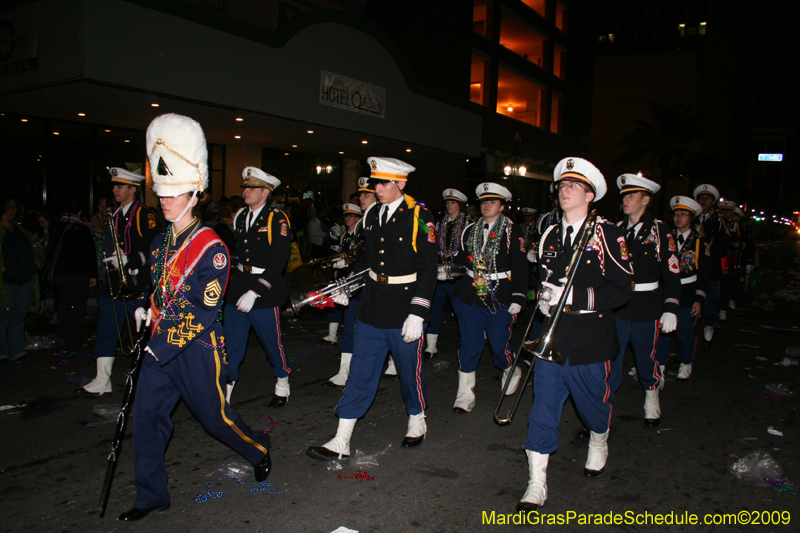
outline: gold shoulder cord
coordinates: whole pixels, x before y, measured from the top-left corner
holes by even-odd
[[[139,233],[140,237],[144,237],[141,231],[140,222],[140,214],[142,210],[142,206],[141,205],[137,207],[136,218],[136,222],[137,232]]]
[[[414,216],[413,228],[412,239],[412,247],[415,253],[417,253],[417,239],[419,228],[420,218],[419,220],[420,207],[419,205],[415,206],[413,217]]]
[[[272,243],[272,224],[274,213],[274,211],[270,211],[270,214],[268,218],[268,244],[271,245]]]

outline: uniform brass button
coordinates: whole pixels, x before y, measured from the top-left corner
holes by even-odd
[[[599,314],[599,318],[602,318],[604,315],[603,314]]]
[[[244,239],[244,243],[247,244],[248,243],[247,239]]]
[[[384,250],[379,250],[379,253],[382,254],[384,253]]]
[[[382,236],[380,239],[380,242],[384,242],[384,238]]]
[[[399,241],[403,241],[403,238],[401,237],[400,236]]]
[[[409,287],[407,286],[406,285],[405,290],[409,290]]]
[[[591,260],[587,260],[587,264],[590,264],[591,262]]]
[[[380,266],[384,266],[384,262],[380,262]]]
[[[249,250],[247,249],[246,248],[245,253],[249,253]]]

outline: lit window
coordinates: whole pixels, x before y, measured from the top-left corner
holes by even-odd
[[[565,33],[567,32],[567,8],[560,2],[556,2],[556,11],[555,24],[558,29]]]
[[[700,35],[704,35],[706,34],[707,24],[706,22],[701,22],[699,25],[698,32]]]
[[[488,93],[485,89],[486,80],[490,77],[490,61],[486,58],[473,52],[472,59],[470,85],[470,100],[480,105],[488,106]]]
[[[563,100],[563,96],[553,92],[551,105],[550,128],[551,132],[561,135],[562,133]]]
[[[543,64],[545,36],[544,36],[508,11],[504,11],[502,15],[500,38],[500,44],[531,62],[539,66],[544,68]]]
[[[498,76],[497,99],[496,112],[544,129],[544,100],[545,88],[541,85],[512,72],[508,68],[500,67]],[[513,111],[508,111],[509,106]]]
[[[473,9],[473,30],[478,33],[487,37],[491,37],[491,26],[492,4],[491,0],[474,0]]]
[[[553,74],[557,76],[562,79],[565,79],[565,71],[566,49],[556,43],[554,53]]]
[[[538,13],[543,17],[545,17],[545,4],[546,4],[545,0],[522,0],[526,5]]]
[[[678,34],[680,37],[684,37],[685,35],[685,24],[678,24]]]

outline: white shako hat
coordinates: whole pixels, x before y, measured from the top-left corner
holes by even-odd
[[[371,180],[376,181],[380,180],[385,181],[407,181],[408,174],[416,170],[415,167],[400,160],[392,158],[378,157],[369,157],[367,161],[371,171],[370,176]]]
[[[520,211],[522,215],[533,215],[537,213],[538,211],[537,209],[529,207],[521,207]]]
[[[594,203],[603,198],[607,191],[607,185],[603,175],[592,163],[587,160],[576,157],[569,157],[561,160],[556,166],[554,170],[554,181],[568,180],[579,181],[590,185],[595,193]]]
[[[467,196],[460,191],[452,188],[448,188],[443,191],[442,196],[444,200],[451,200],[458,201],[465,204],[468,200]]]
[[[479,200],[501,199],[507,202],[512,199],[512,194],[507,188],[499,184],[491,182],[485,182],[478,185],[476,189],[476,195]]]
[[[269,174],[258,168],[253,166],[248,166],[243,169],[242,174],[243,182],[240,188],[266,188],[273,190],[281,185],[281,181],[277,178]]]
[[[145,176],[142,174],[135,173],[119,167],[110,167],[108,173],[112,176],[111,181],[113,183],[118,183],[136,186],[141,186],[143,181],[145,180]]]
[[[352,214],[360,216],[362,215],[362,211],[359,205],[349,203],[343,203],[343,214],[345,215]]]
[[[652,195],[658,192],[662,188],[659,184],[651,180],[644,177],[641,173],[636,174],[626,173],[619,176],[616,181],[618,187],[621,195],[638,191],[648,192]]]
[[[690,211],[695,215],[702,213],[702,206],[695,200],[687,196],[679,196],[671,197],[670,204],[671,210],[686,210]]]
[[[358,180],[358,192],[367,192],[374,193],[375,191],[374,186],[370,184],[370,177],[360,177]]]
[[[201,192],[208,187],[207,145],[203,131],[199,123],[189,117],[176,114],[166,114],[155,118],[148,127],[146,135],[146,144],[150,166],[150,171],[153,178],[153,191],[158,196],[173,197],[190,192]]]
[[[700,194],[710,194],[713,196],[715,201],[719,200],[720,194],[717,188],[710,184],[700,184],[694,191],[693,195],[696,200]]]
[[[739,218],[744,218],[745,214],[743,210],[737,206],[738,207],[735,207],[733,211],[741,217]]]
[[[738,206],[735,201],[728,200],[724,200],[726,201],[718,201],[717,206],[718,210],[732,210],[738,207]]]

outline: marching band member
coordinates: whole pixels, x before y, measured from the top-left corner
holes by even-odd
[[[524,207],[520,209],[523,220],[522,224],[520,225],[526,245],[526,251],[532,250],[535,246],[535,242],[537,235],[538,226],[536,218],[537,209],[529,207]],[[536,266],[535,261],[530,261],[530,256],[535,258],[535,253],[528,255],[530,263],[529,270],[528,283],[526,297],[531,300],[535,298],[536,272]]]
[[[730,235],[725,217],[721,217],[715,207],[715,203],[720,199],[720,194],[717,188],[709,184],[701,184],[694,191],[695,200],[701,205],[704,211],[696,216],[699,232],[710,246],[711,258],[708,286],[706,290],[706,298],[703,306],[702,315],[704,322],[704,349],[710,349],[714,337],[715,327],[719,311],[719,301],[720,287],[723,275],[722,260],[727,253]]]
[[[517,507],[517,511],[529,512],[543,505],[547,499],[547,468],[550,455],[558,449],[558,427],[563,406],[568,396],[572,395],[579,416],[592,433],[584,473],[587,477],[597,477],[603,473],[608,453],[608,439],[614,393],[608,382],[612,361],[619,349],[616,329],[611,309],[624,305],[631,296],[631,276],[624,236],[619,228],[599,218],[579,264],[568,274],[567,269],[584,230],[592,202],[603,197],[607,189],[604,177],[589,161],[575,157],[563,159],[555,166],[554,177],[563,214],[562,220],[546,229],[538,247],[539,278],[543,280],[539,304],[542,311],[549,316],[551,308],[557,305],[563,293],[567,275],[574,275],[572,288],[565,297],[567,306],[554,335],[554,350],[566,357],[563,362],[537,360],[534,375],[534,402],[529,416],[528,435],[524,446],[529,462],[529,479],[527,488]]]
[[[112,237],[110,224],[105,226],[102,243],[105,258],[101,264],[99,273],[97,341],[92,355],[96,360],[96,377],[89,383],[75,392],[94,397],[107,395],[112,392],[111,376],[118,344],[129,323],[129,315],[142,305],[149,291],[149,278],[146,266],[151,243],[160,230],[155,210],[136,200],[136,195],[145,179],[144,175],[134,173],[122,168],[114,167],[109,169],[114,199],[120,206],[114,213],[112,218],[122,256],[118,257]],[[128,297],[117,297],[120,293],[121,274],[123,270],[128,281],[128,287],[133,295]]]
[[[700,204],[687,196],[675,196],[670,201],[670,206],[673,212],[674,228],[673,233],[676,237],[681,273],[681,292],[680,305],[677,315],[678,319],[677,328],[674,334],[677,350],[677,358],[680,363],[677,380],[687,380],[692,372],[692,365],[697,343],[695,327],[705,299],[711,255],[707,244],[694,225],[694,217],[702,211]],[[669,342],[672,335],[664,335],[659,338],[657,350],[661,359],[658,363],[666,365]]]
[[[450,188],[444,190],[442,194],[445,203],[446,215],[436,226],[436,233],[438,237],[439,261],[443,264],[450,264],[460,248],[462,234],[469,221],[463,209],[468,197],[456,189]],[[454,298],[454,290],[457,280],[438,280],[431,311],[431,316],[426,335],[426,356],[431,357],[437,353],[437,341],[442,329],[444,303],[449,300],[451,308],[455,309]]]
[[[663,368],[657,359],[657,343],[659,332],[670,333],[677,328],[677,313],[681,296],[680,269],[676,244],[668,226],[650,215],[646,209],[661,186],[639,174],[623,174],[616,179],[622,198],[622,206],[625,218],[617,224],[626,234],[626,241],[632,267],[634,287],[630,300],[627,304],[614,312],[620,345],[620,350],[613,364],[612,384],[615,390],[622,384],[622,362],[626,348],[630,343],[633,353],[639,381],[645,393],[644,416],[646,427],[659,426],[661,414],[659,396],[664,381]]]
[[[740,217],[737,211],[742,212],[735,202],[729,200],[718,202],[718,212],[727,222],[730,236],[727,253],[722,259],[722,280],[720,285],[719,308],[719,320],[723,321],[727,319],[727,311],[731,303],[737,298],[739,281],[743,277],[745,265],[745,257],[752,253],[751,239],[739,222]]]
[[[338,372],[324,384],[328,386],[342,387],[346,384],[353,352],[353,344],[356,320],[359,303],[358,295],[354,295],[349,300],[348,304],[343,311],[344,330],[342,336],[340,366]],[[360,223],[362,212],[361,208],[357,205],[346,202],[343,206],[344,220],[347,230],[342,236],[339,244],[341,253],[351,252],[357,258],[359,253],[363,250],[364,235]],[[334,263],[335,273],[334,278],[345,278],[353,272],[347,265],[343,258]]]
[[[192,208],[198,203],[197,194],[208,186],[207,145],[200,125],[188,117],[168,114],[155,118],[148,128],[146,136],[150,167],[153,173],[153,188],[160,201],[165,218],[171,223],[166,232],[155,239],[149,257],[151,278],[154,288],[150,309],[138,308],[136,312],[137,323],[152,319],[152,335],[147,345],[137,385],[133,425],[136,497],[133,508],[118,517],[124,521],[139,520],[152,511],[169,507],[168,477],[164,456],[173,431],[171,413],[181,398],[207,431],[245,457],[254,467],[257,482],[266,479],[271,468],[269,436],[248,427],[224,399],[224,341],[220,316],[222,297],[228,280],[229,258],[227,249],[215,232],[192,215]]]
[[[288,300],[288,291],[282,273],[289,258],[291,243],[289,218],[282,210],[266,206],[267,199],[275,188],[280,186],[280,180],[256,167],[248,166],[242,171],[245,207],[239,210],[232,220],[237,243],[238,263],[233,271],[224,309],[224,323],[226,339],[228,365],[231,382],[226,389],[228,401],[239,377],[238,372],[246,351],[250,328],[254,328],[272,366],[277,380],[269,408],[279,408],[285,405],[290,394],[289,377],[292,371],[286,356],[280,319],[280,307]]]
[[[432,215],[404,192],[409,174],[416,168],[398,159],[370,157],[368,161],[380,206],[369,210],[363,218],[365,249],[354,269],[357,273],[368,268],[366,284],[362,290],[356,325],[353,358],[342,398],[336,408],[339,424],[335,438],[320,447],[310,447],[306,453],[312,458],[325,461],[350,455],[350,440],[357,419],[365,415],[376,396],[384,362],[390,349],[395,359],[403,398],[409,418],[407,431],[401,446],[412,447],[421,444],[426,434],[425,412],[427,401],[422,351],[423,322],[428,318],[436,283],[436,235]],[[347,304],[347,295],[339,294],[333,300],[342,305]]]
[[[461,250],[456,257],[457,262],[468,267],[468,274],[456,284],[454,301],[461,340],[459,351],[458,391],[453,410],[457,412],[471,412],[475,405],[476,370],[485,344],[484,331],[492,354],[494,366],[504,371],[501,387],[505,387],[506,380],[511,379],[506,394],[511,395],[515,393],[521,377],[521,370],[517,366],[512,377],[511,371],[515,355],[509,344],[517,316],[525,302],[529,268],[526,258],[525,241],[521,231],[503,212],[512,195],[505,187],[495,183],[481,183],[475,191],[481,204],[482,218],[466,227],[461,240]]]

